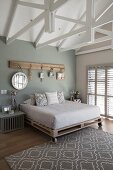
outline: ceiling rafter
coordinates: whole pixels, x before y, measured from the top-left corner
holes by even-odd
[[[57,0],[56,2],[51,5],[51,9],[49,10],[53,11],[56,10],[66,3],[66,2],[70,0]]]
[[[85,26],[69,33],[67,33],[58,37],[52,39],[43,43],[38,45],[36,48],[40,48],[48,45],[55,42],[66,38],[76,34],[82,33],[86,31],[86,27]]]
[[[113,4],[113,0],[109,0],[109,2],[107,2],[107,4],[105,6],[99,13],[96,17],[95,20],[98,21],[110,8]]]
[[[111,37],[112,37],[112,31],[110,31],[100,28],[96,28],[95,31],[102,34],[107,35]]]
[[[55,18],[67,21],[75,23],[82,25],[85,25],[85,22],[78,19],[78,20],[66,17],[57,15],[55,15]]]
[[[6,41],[8,39],[11,28],[15,14],[19,0],[13,0],[12,3],[13,3],[11,8],[11,12],[9,16],[9,21],[7,26],[6,35]]]
[[[93,42],[87,42],[89,41],[81,43],[76,45],[74,45],[68,48],[64,48],[63,50],[63,48],[59,50],[62,52],[74,49],[78,49],[79,48],[84,47],[95,44],[107,41],[112,39],[112,37],[106,36],[103,37],[95,39]]]
[[[58,42],[57,49],[58,47],[58,51],[60,49],[62,45],[66,42],[67,38],[65,39],[61,40],[63,41]],[[77,22],[71,29],[69,32],[70,32],[74,31],[77,26]],[[86,14],[86,10],[81,16],[79,19],[81,21],[84,17]]]
[[[45,30],[45,26],[43,26],[36,38],[35,42],[34,43],[35,48],[43,35]]]
[[[7,40],[7,44],[11,43],[12,42],[17,38],[23,34],[24,34],[25,30],[26,31],[35,25],[44,18],[45,14],[45,12],[43,12],[33,20],[28,24],[24,27],[11,37]]]
[[[44,4],[40,4],[27,2],[21,1],[19,0],[18,4],[23,6],[35,8],[45,10],[47,9],[45,5]]]

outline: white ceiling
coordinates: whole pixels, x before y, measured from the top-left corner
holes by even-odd
[[[14,15],[13,19],[7,39],[11,38],[14,35],[20,30],[32,21],[45,10],[33,8],[27,6],[23,6],[18,4]],[[73,19],[78,20],[86,10],[86,1],[88,0],[66,0],[66,2],[57,9],[56,10],[56,15],[62,16]],[[51,33],[45,32],[42,35],[39,40],[38,44],[41,44],[47,41],[68,33],[72,28],[75,24],[75,28],[73,30],[79,29],[82,25],[71,22],[55,18],[55,31]],[[0,0],[0,35],[3,36],[7,36],[7,29],[10,24],[10,15],[11,15],[15,0]],[[21,35],[16,39],[18,39],[32,42],[34,43],[37,37],[45,23],[45,19],[43,16],[43,19],[34,26],[27,30]],[[69,49],[75,45],[83,43],[87,38],[87,34],[86,32],[84,33],[79,33],[75,35],[71,36],[70,35],[62,45],[63,50],[64,49]],[[94,0],[95,17],[96,16],[97,16],[111,0]],[[44,0],[25,0],[21,0],[21,1],[39,4],[44,4]],[[61,40],[47,45],[58,46],[62,40]],[[86,21],[86,19],[85,14],[81,21]],[[49,0],[54,2],[60,1],[62,0]],[[45,1],[49,1],[47,0],[45,0]]]

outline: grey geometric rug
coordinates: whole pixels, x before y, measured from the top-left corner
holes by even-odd
[[[113,170],[113,135],[110,134],[101,130],[97,130],[89,127],[62,137],[59,137],[57,143],[50,142],[37,146],[28,149],[5,158],[12,170]]]

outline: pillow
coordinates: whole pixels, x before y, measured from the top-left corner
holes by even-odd
[[[58,91],[57,94],[59,102],[60,103],[64,103],[65,102],[64,95],[63,91]]]
[[[47,106],[47,100],[46,95],[42,93],[43,94],[39,93],[35,93],[35,98],[37,107],[38,106]]]
[[[22,103],[27,104],[31,105],[31,99],[28,99],[26,100]]]
[[[46,92],[47,99],[48,103],[48,105],[59,103],[57,95],[57,92],[52,92],[50,93]]]
[[[32,105],[36,105],[35,95],[33,93],[31,96],[30,94],[31,104]]]

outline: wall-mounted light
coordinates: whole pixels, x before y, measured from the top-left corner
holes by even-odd
[[[1,90],[0,92],[2,95],[6,95],[8,92],[8,90]]]

